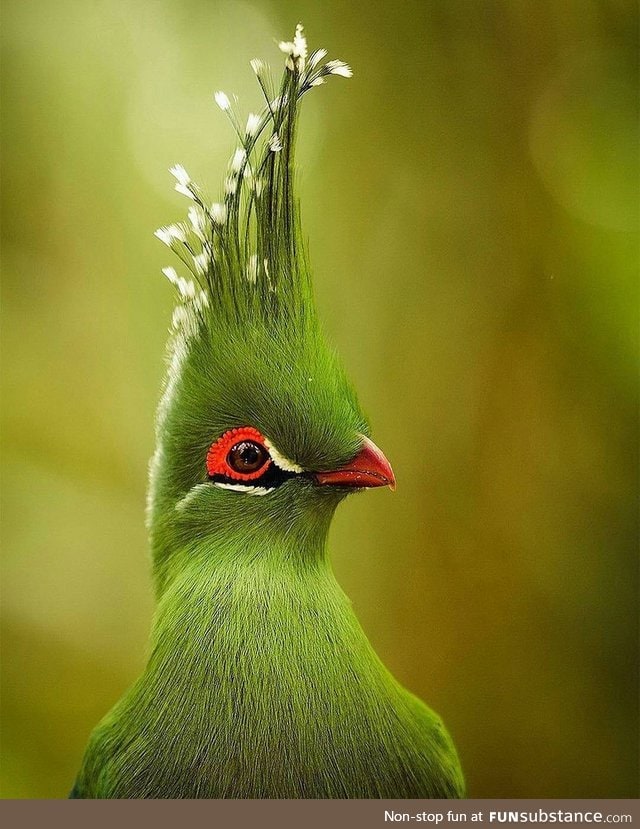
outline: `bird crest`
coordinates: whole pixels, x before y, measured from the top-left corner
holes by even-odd
[[[181,277],[172,265],[162,270],[177,290],[180,300],[174,316],[174,329],[181,329],[186,336],[209,317],[232,324],[245,321],[302,324],[314,315],[311,285],[300,232],[299,211],[294,189],[294,150],[298,114],[302,97],[333,75],[351,77],[352,71],[344,61],[328,60],[325,48],[309,53],[302,25],[298,24],[292,41],[280,42],[279,48],[286,55],[284,72],[278,87],[274,84],[269,67],[260,59],[250,61],[264,99],[263,111],[249,114],[245,122],[239,119],[227,94],[221,91],[214,93],[215,102],[228,117],[239,142],[229,163],[220,200],[211,202],[182,165],[175,165],[170,171],[176,179],[175,189],[191,201],[186,220],[158,229],[155,235],[178,256],[190,275]]]

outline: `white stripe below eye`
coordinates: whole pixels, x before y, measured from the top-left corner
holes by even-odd
[[[265,444],[273,461],[281,470],[294,473],[300,473],[304,471],[302,467],[291,461],[281,454],[278,451],[268,439],[265,439]]]
[[[213,481],[215,486],[221,488],[253,495],[265,495],[274,491],[274,487],[269,488],[240,484],[232,484]]]
[[[195,500],[200,493],[206,491],[209,487],[209,483],[202,483],[193,487],[181,500],[176,503],[175,509],[178,511],[182,511],[194,500]]]

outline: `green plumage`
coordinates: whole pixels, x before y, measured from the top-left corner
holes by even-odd
[[[197,278],[195,284],[167,271],[181,293],[169,345],[169,369],[157,421],[157,448],[152,462],[148,516],[158,604],[148,664],[143,674],[93,732],[72,796],[82,798],[404,798],[463,796],[463,781],[455,750],[438,717],[396,682],[373,652],[330,568],[325,542],[335,508],[349,490],[341,486],[320,486],[306,475],[295,475],[261,497],[216,486],[209,479],[205,462],[209,446],[230,429],[251,425],[270,439],[282,455],[306,471],[339,469],[356,455],[369,428],[334,352],[327,346],[316,317],[293,189],[293,152],[296,117],[301,96],[332,74],[351,74],[342,62],[323,63],[324,52],[308,55],[300,26],[292,43],[280,45],[287,55],[283,82],[275,95],[262,64],[253,63],[268,104],[261,116],[240,127],[222,95],[217,100],[229,113],[242,142],[227,175],[224,201],[211,207],[181,168],[176,168],[177,188],[194,200],[189,223],[159,232]]]

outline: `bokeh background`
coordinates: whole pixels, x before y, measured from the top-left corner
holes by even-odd
[[[399,679],[442,714],[458,744],[472,796],[616,797],[637,795],[637,237],[636,4],[622,0],[407,0],[403,3],[284,0],[4,0],[2,25],[3,504],[2,767],[4,797],[63,798],[71,787],[89,732],[137,675],[144,663],[152,605],[144,523],[145,486],[173,292],[159,272],[171,255],[152,235],[154,228],[180,217],[185,207],[166,169],[178,160],[215,196],[234,143],[229,126],[211,99],[216,88],[237,93],[242,114],[260,100],[248,61],[256,56],[281,64],[275,41],[289,36],[300,18],[311,42],[352,63],[354,79],[334,81],[310,95],[304,107],[300,151],[303,212],[322,314],[370,413],[375,437],[395,466],[399,489],[356,496],[341,507],[332,532],[334,567],[376,649]]]

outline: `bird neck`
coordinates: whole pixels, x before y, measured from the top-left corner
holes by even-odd
[[[322,663],[322,650],[330,644],[332,652],[354,652],[354,641],[360,641],[357,650],[369,651],[370,647],[351,609],[349,601],[335,580],[326,553],[325,536],[316,535],[312,545],[308,538],[303,551],[291,538],[272,539],[260,545],[244,539],[242,544],[227,538],[224,548],[211,549],[206,556],[200,551],[165,590],[159,601],[152,640],[152,650],[147,671],[148,678],[163,684],[163,677],[171,676],[191,698],[195,689],[230,687],[241,679],[248,684],[257,676],[268,684],[270,676],[277,685],[278,672],[306,665],[312,652]],[[343,637],[352,643],[346,648],[337,647],[337,640]]]
[[[272,495],[267,511],[264,499],[247,496],[224,499],[225,509],[205,511],[206,524],[196,526],[197,513],[185,514],[185,531],[164,535],[164,547],[153,563],[158,589],[158,605],[152,639],[152,649],[145,680],[162,695],[173,691],[165,685],[163,677],[172,677],[184,696],[193,697],[211,687],[233,686],[241,675],[248,684],[255,675],[277,684],[274,667],[295,664],[302,670],[313,650],[322,662],[321,649],[342,636],[360,641],[364,651],[370,648],[347,599],[335,579],[328,559],[327,540],[330,523],[338,500],[317,487],[305,498],[285,498],[283,492]],[[337,652],[354,652],[353,644]]]

